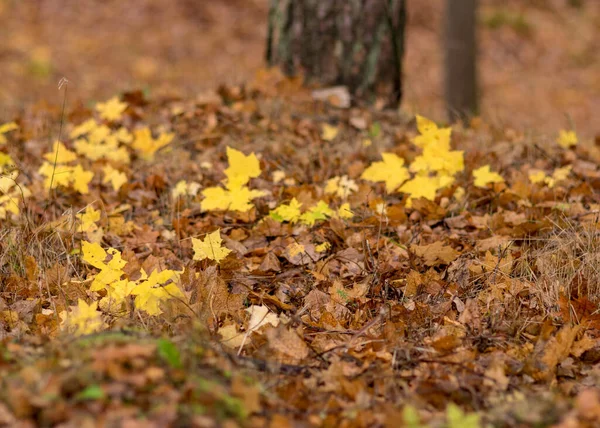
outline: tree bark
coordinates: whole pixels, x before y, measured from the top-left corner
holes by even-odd
[[[476,58],[476,18],[477,0],[446,0],[445,46],[445,93],[447,114],[450,120],[465,119],[478,113],[478,90]]]
[[[345,85],[357,101],[373,102],[377,97],[383,97],[389,106],[398,106],[402,98],[402,58],[404,54],[404,30],[406,22],[406,0],[271,0],[269,14],[266,54],[268,65],[279,65],[288,76],[302,73],[308,83],[317,83],[322,86]]]

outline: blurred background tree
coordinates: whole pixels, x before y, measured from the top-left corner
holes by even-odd
[[[388,106],[398,106],[402,98],[402,59],[404,55],[406,15],[406,0],[354,0],[350,1],[292,0],[271,0],[269,12],[266,58],[269,65],[279,65],[289,76],[301,72],[309,83],[317,82],[324,86],[345,85],[357,101],[374,101],[376,97],[383,98]]]
[[[387,107],[398,107],[402,99],[402,64],[405,48],[406,0],[355,0],[351,1],[289,0],[270,0],[266,54],[269,66],[278,65],[290,76],[301,72],[309,83],[317,83],[324,86],[343,85],[347,87],[357,103],[363,101],[372,102],[377,98],[383,98]],[[446,0],[445,25],[442,42],[445,52],[445,98],[448,117],[452,120],[464,119],[477,113],[476,0]]]
[[[446,0],[444,39],[445,65],[445,96],[447,115],[450,120],[465,119],[478,113],[477,42],[476,32],[477,10],[477,0]]]

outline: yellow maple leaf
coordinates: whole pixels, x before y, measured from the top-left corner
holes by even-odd
[[[77,219],[81,222],[81,231],[86,232],[96,225],[94,224],[100,220],[101,214],[100,210],[96,210],[90,205],[88,205],[85,211],[81,212],[76,215]]]
[[[93,129],[91,131],[87,136],[89,142],[95,145],[98,145],[106,142],[110,147],[116,147],[118,142],[114,137],[110,139],[108,138],[111,136],[112,132],[111,128],[103,124],[99,125]]]
[[[8,172],[5,172],[0,169],[0,173],[3,175],[0,175],[0,194],[5,194],[9,192],[17,184],[16,182],[19,172],[16,170]]]
[[[437,177],[421,176],[417,176],[406,182],[400,187],[399,191],[405,193],[410,194],[406,206],[411,207],[411,200],[417,198],[423,197],[429,200],[435,200],[436,193],[440,186],[440,179]]]
[[[503,177],[499,174],[490,170],[490,165],[485,165],[473,171],[474,185],[481,188],[486,188],[488,184],[495,183],[500,183],[504,182]]]
[[[115,139],[123,143],[128,144],[132,142],[133,141],[133,137],[131,133],[124,127],[120,127],[118,130],[114,131],[112,135],[113,135]]]
[[[110,165],[106,165],[103,169],[104,177],[102,183],[105,184],[110,183],[115,191],[118,191],[123,184],[127,182],[127,175],[119,170],[115,169]]]
[[[132,147],[139,152],[141,157],[146,160],[152,160],[156,152],[170,143],[174,139],[174,134],[170,133],[161,133],[157,139],[154,139],[149,128],[145,127],[134,131],[134,140],[132,144]]]
[[[103,103],[96,103],[96,109],[100,114],[101,117],[109,121],[115,121],[120,119],[123,113],[127,107],[127,103],[121,102],[116,96]]]
[[[415,172],[438,172],[443,175],[447,175],[452,176],[464,170],[464,155],[463,151],[449,151],[440,149],[434,146],[428,146],[424,148],[422,155],[417,156],[410,166],[410,171]]]
[[[322,126],[321,138],[325,141],[332,141],[335,139],[339,132],[339,128],[335,126],[330,125],[326,123],[325,122]]]
[[[327,203],[321,200],[316,205],[312,207],[306,212],[300,216],[300,221],[305,224],[309,226],[313,226],[318,220],[325,220],[329,217],[333,216],[334,212],[328,205]]]
[[[53,144],[53,148],[51,152],[44,154],[43,157],[50,162],[60,164],[68,163],[77,159],[76,153],[71,151],[67,149],[65,145],[59,141],[55,141]]]
[[[93,277],[94,279],[90,287],[90,291],[96,291],[104,289],[110,284],[118,280],[124,275],[123,268],[127,262],[123,260],[119,251],[113,248],[109,248],[106,252],[98,243],[91,243],[86,241],[82,241],[82,260],[97,268],[101,271]],[[110,260],[106,261],[109,256]]]
[[[353,217],[354,215],[350,207],[350,204],[346,202],[347,203],[343,203],[337,211],[337,216],[343,219],[349,219]]]
[[[6,172],[5,171],[13,168],[15,164],[14,161],[11,156],[6,153],[2,152],[0,152],[0,173]]]
[[[116,163],[129,164],[130,162],[130,157],[128,152],[125,147],[120,147],[115,150],[109,151],[105,156],[106,159],[112,161]]]
[[[69,134],[71,138],[77,138],[83,135],[90,133],[99,126],[95,119],[91,118],[83,122],[79,125],[74,128]]]
[[[217,186],[204,189],[202,192],[204,198],[201,203],[201,208],[203,211],[218,210],[228,210],[245,212],[253,207],[251,200],[266,194],[266,191],[252,190],[245,185],[251,178],[258,177],[261,172],[259,162],[253,152],[251,155],[246,156],[240,151],[227,147],[227,152],[229,167],[224,171],[227,177],[224,181],[225,189]]]
[[[99,210],[95,210],[91,205],[88,205],[85,212],[79,212],[76,216],[80,223],[80,230],[85,233],[86,237],[90,243],[97,243],[101,242],[104,232],[101,227],[100,227],[95,223],[100,220],[101,214]]]
[[[5,134],[11,131],[18,129],[18,125],[14,122],[10,122],[0,125],[0,145],[4,145],[7,141]]]
[[[218,229],[212,233],[207,234],[204,240],[192,238],[192,242],[194,253],[193,260],[203,260],[207,258],[215,261],[218,263],[225,258],[232,251],[227,248],[222,246],[222,240],[219,229]]]
[[[61,329],[75,335],[80,335],[89,334],[103,329],[107,326],[102,319],[101,314],[97,309],[98,307],[98,302],[94,302],[89,305],[81,299],[78,299],[78,306],[70,307],[68,312],[65,310],[60,313],[61,323]]]
[[[562,147],[566,149],[575,146],[578,142],[578,138],[574,130],[569,131],[565,130],[560,130],[559,135],[557,139],[557,143]]]
[[[265,191],[250,189],[246,186],[237,187],[228,189],[229,190],[230,204],[228,209],[234,211],[245,212],[249,210],[253,207],[251,200],[266,195]]]
[[[367,180],[375,182],[384,181],[386,185],[386,192],[392,192],[395,190],[410,177],[408,170],[404,166],[404,159],[401,158],[393,153],[382,153],[382,157],[383,161],[374,162],[362,173],[361,178]]]
[[[201,211],[228,210],[232,202],[231,199],[231,194],[221,187],[210,187],[203,190],[202,194],[204,198],[201,203]]]
[[[174,298],[185,299],[185,297],[181,290],[177,287],[176,283],[179,277],[179,272],[171,270],[164,270],[160,272],[155,270],[146,278],[146,274],[142,269],[142,278],[131,292],[131,294],[136,296],[134,303],[137,309],[143,310],[150,315],[158,315],[162,313],[160,306],[161,303]]]
[[[207,188],[202,191],[204,198],[201,203],[201,211],[224,210],[228,210],[245,212],[253,207],[251,200],[258,197],[265,195],[265,191],[256,190],[252,190],[245,186],[241,186],[233,189],[224,189],[220,187],[213,187]]]
[[[131,281],[127,279],[122,279],[108,284],[105,288],[107,292],[106,296],[101,299],[98,306],[104,311],[115,315],[124,313],[125,307],[126,298],[131,295],[134,289],[138,286],[140,281]]]
[[[259,176],[261,172],[259,161],[254,152],[247,156],[240,151],[229,147],[226,148],[229,166],[225,171],[228,181],[228,187],[239,187],[247,184],[250,178],[255,178]]]
[[[528,175],[529,181],[534,184],[540,183],[544,182],[547,176],[546,175],[543,171],[539,170],[531,170]]]
[[[295,197],[287,204],[282,204],[273,210],[270,211],[269,216],[279,222],[287,221],[291,223],[295,223],[300,219],[301,213],[300,209],[302,205]]]
[[[331,248],[331,244],[327,241],[315,246],[315,251],[320,253],[323,252],[324,252]]]
[[[71,172],[73,167],[64,165],[54,165],[48,162],[43,162],[38,171],[38,172],[45,177],[44,182],[44,186],[46,189],[50,189],[50,187],[56,188],[57,186],[61,186],[68,187],[71,182]]]
[[[419,115],[416,116],[417,122],[417,127],[421,135],[414,137],[413,142],[415,145],[424,149],[428,147],[432,147],[442,151],[450,151],[450,144],[451,128],[440,128],[432,121]]]
[[[29,197],[31,193],[29,189],[23,185],[18,185],[17,181],[16,181],[20,171],[14,170],[13,171],[3,172],[0,176],[0,219],[6,219],[9,213],[16,216],[20,213],[19,203],[25,198]],[[2,168],[0,168],[1,173]]]
[[[416,116],[417,128],[420,134],[428,134],[432,133],[437,132],[439,128],[438,127],[434,122],[429,119],[417,114]]]
[[[18,199],[15,198],[8,195],[0,195],[0,219],[3,220],[7,218],[8,214],[18,215],[20,211],[18,203]]]
[[[94,175],[93,172],[84,170],[81,165],[77,164],[72,170],[71,177],[71,184],[72,188],[82,194],[86,194],[89,193],[89,184],[93,178]]]
[[[88,185],[93,178],[93,172],[84,170],[80,165],[71,166],[59,164],[55,165],[49,162],[44,162],[40,167],[38,172],[45,177],[44,184],[45,188],[50,189],[50,187],[55,188],[58,186],[70,187],[83,194],[89,193],[89,189]]]

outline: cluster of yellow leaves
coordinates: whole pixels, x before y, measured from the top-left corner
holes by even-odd
[[[412,198],[423,197],[430,200],[434,199],[437,191],[450,185],[454,182],[454,175],[464,170],[464,157],[462,151],[453,151],[450,146],[451,128],[440,128],[433,122],[417,114],[417,127],[420,134],[413,139],[413,143],[423,151],[418,155],[407,169],[404,165],[404,160],[393,153],[382,153],[383,161],[375,162],[364,171],[361,178],[371,181],[385,181],[387,192],[399,191],[410,195],[406,205],[410,207]]]
[[[24,198],[30,196],[30,192],[25,186],[17,184],[17,178],[20,172],[15,169],[15,165],[13,159],[6,153],[0,152],[0,219],[5,219],[9,213],[16,216],[20,213],[19,205],[19,201]],[[0,125],[0,138],[2,129],[8,124]]]
[[[123,260],[120,251],[110,247],[106,252],[99,244],[82,241],[82,259],[100,271],[94,277],[89,291],[97,291],[104,290],[107,295],[100,300],[100,308],[108,312],[117,313],[123,311],[128,295],[136,296],[134,302],[136,308],[144,311],[151,315],[158,315],[163,312],[160,307],[161,303],[174,298],[184,299],[184,293],[176,286],[181,272],[170,270],[159,271],[155,270],[149,275],[142,269],[140,279],[133,281],[126,278],[123,269],[127,262]]]
[[[544,171],[538,170],[533,170],[529,172],[529,179],[531,183],[536,184],[541,183],[545,184],[550,188],[552,188],[559,182],[566,180],[570,173],[573,166],[569,165],[562,168],[558,168],[553,172],[551,176],[546,175]]]
[[[244,212],[249,210],[253,207],[251,200],[266,194],[259,190],[251,190],[247,185],[250,179],[258,177],[261,171],[258,159],[254,153],[247,156],[241,152],[227,146],[227,154],[229,166],[225,171],[226,178],[223,181],[223,187],[218,186],[206,188],[201,192],[204,197],[201,203],[201,209],[204,211],[221,210],[228,210]]]
[[[201,260],[208,259],[216,261],[218,263],[225,258],[232,251],[227,248],[222,246],[222,239],[220,235],[220,230],[216,230],[216,231],[206,235],[204,240],[197,239],[192,237],[192,242],[194,253],[193,260]]]
[[[269,216],[279,222],[288,222],[293,224],[298,222],[312,227],[318,220],[325,220],[336,215],[341,218],[351,218],[353,214],[348,203],[345,203],[336,211],[330,208],[327,203],[321,200],[315,205],[311,207],[303,213],[301,209],[302,205],[295,197],[287,204],[282,204],[270,212]]]
[[[358,190],[358,187],[355,181],[351,179],[346,175],[339,177],[334,177],[328,180],[326,184],[325,191],[326,194],[334,194],[338,197],[342,199],[346,199],[354,192]]]
[[[77,152],[93,161],[104,159],[117,163],[126,164],[130,163],[130,156],[127,149],[128,145],[137,151],[143,160],[152,160],[156,152],[170,143],[175,135],[171,133],[160,133],[158,138],[153,138],[151,130],[147,127],[135,130],[133,135],[124,127],[113,129],[106,125],[98,123],[95,119],[89,119],[72,130],[70,137],[76,139],[74,146]]]
[[[47,190],[58,186],[69,187],[83,194],[89,193],[89,184],[94,176],[93,172],[85,170],[80,164],[74,165],[67,165],[77,159],[77,155],[73,152],[67,149],[63,143],[55,141],[52,151],[44,155],[45,161],[37,171],[45,177],[44,182],[44,186]]]
[[[112,129],[106,125],[100,124],[94,119],[89,119],[76,127],[70,132],[70,137],[75,140],[73,144],[76,152],[81,155],[93,161],[105,159],[115,163],[126,164],[130,163],[130,157],[126,147],[122,144],[129,144],[134,140],[132,136],[126,128],[122,127],[116,130]]]

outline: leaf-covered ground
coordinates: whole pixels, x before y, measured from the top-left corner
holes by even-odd
[[[421,116],[333,107],[313,100],[309,91],[273,71],[263,71],[245,87],[225,87],[202,99],[147,99],[139,92],[127,93],[85,109],[30,111],[0,126],[0,234],[0,424],[83,426],[436,426],[597,426],[600,422],[600,355],[598,198],[600,150],[596,141],[582,140],[568,128],[549,135],[524,134],[476,119],[466,126],[437,124]],[[51,120],[61,132],[50,139],[41,122]]]

